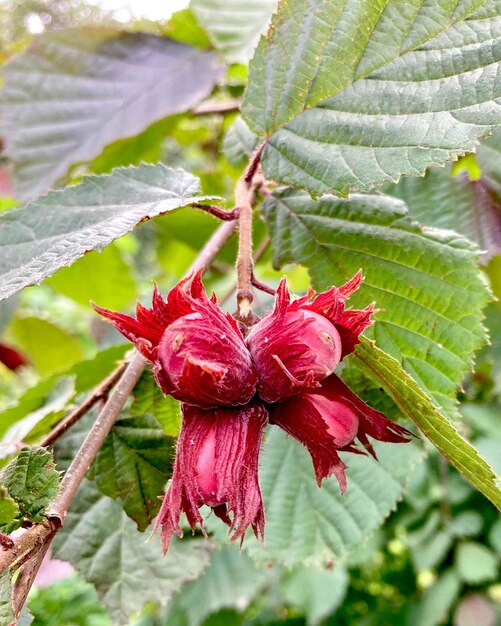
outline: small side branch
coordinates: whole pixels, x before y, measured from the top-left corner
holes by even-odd
[[[220,208],[216,206],[199,204],[198,203],[191,206],[206,212],[223,221],[232,221],[238,219],[239,215],[239,211],[237,207],[229,211]]]

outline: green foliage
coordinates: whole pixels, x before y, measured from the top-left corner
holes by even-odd
[[[155,381],[151,372],[147,371],[142,376],[133,391],[134,399],[130,409],[131,414],[137,416],[144,414],[149,414],[155,417],[161,425],[165,434],[171,436],[176,436],[179,432],[181,421],[181,415],[179,402],[170,396],[165,397]]]
[[[75,575],[52,584],[48,587],[37,589],[31,596],[29,602],[30,609],[36,617],[32,626],[110,626],[110,621],[105,611],[99,603],[96,592],[90,584],[86,584],[79,576]]]
[[[127,515],[136,522],[140,531],[144,531],[157,514],[161,503],[160,497],[171,472],[171,461],[173,457],[173,441],[165,435],[160,422],[151,415],[119,416],[93,464],[89,476],[97,485],[102,493],[112,498],[120,498]]]
[[[324,619],[335,611],[341,603],[345,596],[348,583],[346,571],[342,567],[338,566],[331,570],[322,570],[298,568],[285,575],[283,583],[284,596],[291,605],[298,608],[304,613],[308,626],[313,626],[320,623]]]
[[[15,340],[17,345],[23,349],[29,356],[31,362],[41,375],[46,375],[64,370],[82,359],[83,355],[79,342],[71,335],[59,327],[43,319],[31,317],[17,317],[10,324],[9,331]]]
[[[0,473],[0,483],[4,488],[8,495],[17,505],[17,510],[11,509],[16,514],[9,521],[1,526],[2,532],[9,533],[20,527],[23,521],[40,522],[44,521],[44,511],[57,494],[59,483],[59,473],[55,467],[52,453],[42,448],[31,446],[23,449]]]
[[[482,310],[490,296],[476,266],[477,250],[466,240],[453,233],[438,231],[424,231],[409,218],[405,205],[387,196],[353,195],[349,201],[327,196],[315,201],[303,192],[281,188],[268,199],[264,207],[264,213],[271,231],[275,266],[293,262],[300,263],[308,267],[314,288],[327,289],[333,284],[340,285],[362,267],[365,278],[363,286],[350,300],[350,306],[364,306],[374,301],[381,310],[377,313],[373,333],[379,347],[395,357],[448,414],[455,415],[455,395],[457,387],[465,373],[471,366],[473,354],[486,338],[481,324]]]
[[[191,6],[200,23],[204,25],[215,47],[222,51],[228,61],[238,63],[247,63],[252,56],[261,34],[266,28],[272,13],[277,4],[277,0],[251,0],[244,4],[238,0],[192,0]]]
[[[343,458],[349,467],[347,471],[348,488],[345,495],[341,495],[337,481],[333,478],[324,481],[321,490],[317,486],[310,457],[300,445],[273,426],[268,434],[263,456],[260,479],[266,513],[266,545],[259,544],[249,537],[246,547],[252,555],[262,563],[271,559],[289,566],[302,563],[318,566],[335,557],[343,556],[368,539],[369,535],[385,520],[401,498],[409,475],[422,459],[422,453],[412,444],[399,446],[375,445],[379,461],[364,456],[352,455]]]
[[[375,346],[373,342],[365,340],[357,346],[355,354],[367,369],[371,377],[383,386],[404,414],[414,422],[424,434],[447,459],[482,493],[501,511],[501,482],[493,470],[469,442],[463,439],[451,423],[439,412],[430,399],[419,387],[406,371],[400,368],[394,359]]]
[[[11,577],[10,572],[6,571],[0,574],[0,624],[3,626],[9,626],[14,620],[14,616],[11,603]]]
[[[495,66],[500,54],[493,34],[499,27],[499,8],[494,1],[471,0],[438,8],[420,0],[413,2],[404,13],[398,0],[378,4],[367,0],[350,0],[345,4],[330,0],[323,0],[312,5],[305,0],[281,2],[266,39],[262,38],[250,67],[249,84],[243,106],[244,117],[256,135],[269,137],[263,157],[263,168],[267,177],[317,193],[335,192],[344,196],[349,190],[367,190],[374,184],[397,180],[402,175],[423,174],[427,167],[450,160],[473,149],[478,139],[495,129],[501,122],[496,103],[500,96]]]
[[[249,603],[266,584],[266,578],[261,570],[243,553],[239,553],[235,546],[226,546],[212,554],[209,566],[199,578],[185,586],[181,592],[176,595],[170,603],[161,620],[166,624],[183,624],[183,626],[200,626],[210,614],[215,613],[223,608],[242,608]]]
[[[106,308],[119,309],[128,306],[136,298],[136,284],[129,268],[116,246],[110,245],[100,253],[90,252],[82,257],[70,267],[64,267],[47,281],[55,291],[72,299],[81,304],[88,306],[91,300]]]
[[[206,198],[197,196],[199,189],[197,178],[180,169],[171,169],[159,164],[155,166],[144,165],[137,168],[124,168],[115,170],[111,176],[88,177],[80,184],[45,196],[23,208],[14,210],[0,217],[0,259],[2,263],[2,285],[0,297],[5,298],[26,286],[38,283],[61,268],[71,264],[88,251],[93,249],[100,250],[120,236],[125,234],[141,223],[153,217],[196,202],[203,202]],[[30,239],[26,240],[27,229],[31,234]]]
[[[163,559],[158,537],[153,537],[149,542],[145,542],[145,536],[136,529],[134,522],[127,517],[120,503],[104,496],[89,482],[84,482],[62,529],[54,541],[54,555],[58,558],[68,561],[90,582],[94,585],[101,600],[109,611],[114,625],[127,624],[129,615],[149,601],[165,603],[173,593],[181,587],[182,583],[197,577],[209,563],[209,546],[196,539],[173,543],[167,556]]]
[[[486,547],[481,544],[470,542],[464,542],[458,546],[456,557],[456,568],[459,575],[464,582],[471,584],[477,584],[489,581],[494,581],[498,579],[498,560],[494,554]]]
[[[223,69],[211,54],[200,53],[191,47],[165,38],[147,34],[82,28],[77,30],[56,31],[40,38],[5,67],[3,97],[4,134],[8,156],[16,162],[15,181],[19,197],[27,200],[46,192],[53,184],[66,174],[70,165],[87,161],[97,156],[106,145],[125,136],[137,135],[152,123],[162,118],[188,109],[209,94]],[[64,68],[69,64],[72,69],[72,80],[67,79]]]
[[[16,502],[9,494],[8,490],[4,484],[0,484],[0,526],[4,526],[9,524],[13,520],[18,517],[20,512],[19,507]]]
[[[226,208],[233,206],[235,185],[256,145],[267,139],[262,161],[265,184],[254,192],[254,252],[271,234],[271,248],[256,263],[256,275],[274,287],[285,272],[295,293],[307,291],[310,280],[317,291],[341,284],[361,267],[367,280],[348,305],[358,308],[376,301],[377,320],[356,352],[338,371],[355,392],[392,419],[410,418],[432,443],[377,444],[378,460],[340,452],[348,467],[345,497],[333,477],[317,488],[310,456],[273,425],[266,430],[259,475],[266,508],[266,544],[257,544],[249,530],[243,546],[225,546],[227,530],[209,509],[202,509],[211,540],[186,535],[163,558],[158,537],[146,540],[170,475],[181,419],[179,403],[162,395],[149,370],[144,373],[97,456],[57,538],[54,556],[70,561],[80,574],[32,594],[30,602],[36,626],[255,626],[321,624],[325,626],[463,626],[470,590],[501,617],[498,580],[501,554],[501,531],[496,510],[481,494],[500,505],[500,491],[492,470],[501,469],[499,303],[486,309],[492,344],[483,348],[474,366],[474,353],[486,340],[481,318],[490,293],[477,266],[481,248],[492,256],[487,270],[494,293],[500,293],[501,134],[497,131],[471,154],[478,140],[499,125],[499,3],[494,0],[408,1],[192,0],[190,8],[175,14],[167,24],[133,23],[122,29],[61,29],[17,45],[20,53],[6,65],[2,104],[4,151],[1,192],[27,198],[69,182],[81,182],[16,209],[13,200],[0,198],[0,298],[48,278],[47,284],[0,303],[0,328],[9,344],[23,349],[34,364],[15,373],[4,368],[0,396],[12,402],[0,410],[0,449],[6,456],[19,452],[19,442],[37,442],[123,359],[130,343],[106,347],[120,338],[87,306],[90,299],[112,309],[130,311],[135,297],[148,306],[154,279],[164,294],[185,272],[218,225],[213,217],[190,206],[222,195]],[[0,526],[6,531],[33,517],[41,518],[59,483],[51,460],[48,471],[22,472],[27,448],[6,467],[14,486],[0,485]],[[102,399],[55,444],[58,469],[67,469],[102,407]],[[204,283],[221,297],[233,287],[236,234],[205,274]],[[319,193],[368,189],[465,154],[457,164],[385,186],[385,194],[355,194],[345,201]],[[53,0],[19,0],[21,15],[52,15]],[[254,311],[263,316],[272,305],[272,298],[254,290]],[[277,8],[271,28],[261,39],[248,76],[245,65],[270,15]],[[1,582],[0,607],[11,621],[8,577]],[[210,95],[208,106],[229,104],[228,110],[207,114],[193,107]],[[243,117],[236,117],[235,104],[243,98]],[[281,181],[307,191],[276,187]],[[225,74],[221,58],[234,63]]]

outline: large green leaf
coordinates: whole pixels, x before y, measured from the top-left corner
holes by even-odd
[[[249,0],[245,2],[238,0],[192,0],[190,5],[200,23],[207,31],[216,48],[222,51],[226,59],[231,62],[247,63],[252,56],[261,34],[266,28],[272,13],[277,4],[277,0]]]
[[[284,188],[276,192],[265,204],[264,210],[273,238],[274,261],[278,267],[294,261],[308,267],[315,288],[322,289],[341,284],[362,267],[365,277],[364,285],[350,300],[350,306],[363,306],[374,300],[379,310],[372,333],[380,347],[394,356],[419,383],[451,415],[455,413],[455,392],[466,370],[471,367],[473,353],[485,340],[485,332],[481,324],[483,307],[490,296],[476,265],[478,253],[470,243],[455,233],[435,230],[425,231],[409,218],[405,205],[392,197],[371,195],[353,195],[350,202],[326,195],[316,202],[303,192]]]
[[[102,495],[89,481],[85,481],[79,491],[65,521],[65,525],[54,540],[54,557],[70,562],[85,578],[95,586],[101,600],[110,612],[113,625],[126,624],[131,613],[136,611],[150,600],[163,605],[182,584],[197,577],[209,563],[210,544],[197,539],[172,542],[167,556],[163,557],[159,539],[156,535],[148,542],[146,536],[138,531],[133,521],[128,518],[120,503]]]
[[[501,480],[473,446],[461,437],[451,423],[439,412],[430,399],[419,387],[406,371],[402,369],[396,360],[378,348],[373,342],[363,339],[362,343],[357,346],[355,354],[363,364],[370,377],[383,386],[403,413],[414,422],[425,435],[449,461],[453,465],[468,479],[471,484],[493,502],[496,507],[501,511]]]
[[[89,250],[101,250],[115,239],[128,232],[142,222],[151,218],[205,199],[196,195],[199,191],[199,183],[197,178],[181,169],[171,169],[160,164],[117,169],[109,176],[86,177],[81,184],[42,197],[23,208],[14,210],[0,216],[0,258],[1,274],[0,300],[29,285],[37,284],[63,267],[70,265]]]
[[[41,523],[44,519],[44,511],[57,494],[59,483],[59,473],[55,467],[52,453],[42,448],[33,446],[25,448],[0,472],[0,483],[6,490],[8,494],[16,503],[19,510],[15,520],[2,527],[3,531],[9,533],[19,527],[24,520]]]
[[[316,565],[346,554],[363,543],[392,511],[403,494],[405,484],[409,475],[422,458],[422,454],[415,445],[375,444],[379,463],[372,459],[351,454],[343,455],[343,459],[349,467],[347,471],[348,488],[345,495],[341,495],[339,485],[334,478],[327,479],[319,489],[316,483],[311,459],[304,448],[277,428],[271,427],[263,452],[260,478],[266,514],[265,546],[248,537],[245,544],[253,556],[266,563],[270,559],[289,565],[304,563]]]
[[[125,512],[137,523],[139,530],[144,531],[157,514],[161,504],[160,498],[164,491],[174,453],[173,440],[165,435],[159,421],[151,415],[120,416],[117,420],[94,461],[89,476],[96,483],[103,494],[113,498],[119,498],[122,502]]]
[[[183,624],[183,626],[198,626],[203,623],[207,616],[223,608],[237,608],[241,611],[267,583],[266,574],[252,562],[244,552],[239,552],[237,546],[229,545],[214,553],[211,558],[210,565],[198,579],[188,584],[171,600],[162,619],[162,623],[169,624]]]
[[[263,37],[250,67],[249,84],[243,106],[244,118],[255,133],[269,140],[262,159],[265,176],[318,193],[335,192],[344,196],[350,189],[365,190],[375,184],[397,180],[402,174],[422,174],[428,166],[444,162],[473,149],[478,139],[490,133],[501,121],[501,85],[498,76],[501,53],[501,16],[497,0],[468,0],[434,3],[418,0],[403,4],[398,0],[348,0],[342,3],[337,1],[283,0],[272,22],[267,38]]]
[[[54,32],[38,37],[24,52],[10,61],[5,67],[2,100],[3,135],[6,145],[6,154],[14,163],[15,184],[20,199],[30,199],[44,193],[60,178],[66,174],[70,165],[87,161],[97,156],[106,145],[124,137],[136,135],[152,123],[166,116],[187,110],[209,94],[223,70],[215,56],[166,38],[142,33],[127,33],[104,29],[84,28]]]

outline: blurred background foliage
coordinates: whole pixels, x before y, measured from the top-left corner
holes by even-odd
[[[245,552],[232,545],[215,549],[208,568],[199,578],[184,585],[164,609],[152,604],[130,622],[135,626],[240,626],[317,624],[343,626],[494,626],[501,623],[501,521],[493,508],[429,445],[427,460],[412,470],[406,495],[381,528],[340,563],[324,562],[320,570],[299,565],[289,569],[274,563],[259,569]],[[99,253],[93,251],[42,284],[0,305],[1,339],[25,355],[29,364],[16,372],[0,366],[0,431],[4,464],[20,439],[32,442],[64,413],[68,396],[76,397],[100,381],[126,349],[118,334],[94,315],[88,304],[91,299],[106,307],[131,311],[136,298],[147,304],[155,280],[164,294],[182,275],[217,225],[212,217],[185,208],[172,215],[145,224]],[[113,167],[161,160],[168,165],[179,166],[200,176],[204,193],[230,198],[240,170],[224,159],[221,140],[237,113],[221,115],[172,115],[150,126],[138,136],[117,141],[84,167],[74,167],[71,181],[78,181],[83,173],[109,173]],[[500,303],[490,304],[486,320],[492,344],[483,349],[460,394],[462,428],[488,460],[501,472],[501,342]],[[32,34],[51,28],[93,24],[125,27],[113,13],[81,0],[0,0],[1,54],[4,60],[27,45]],[[110,626],[114,623],[98,600],[94,587],[53,561],[46,565],[46,576],[31,594],[29,604],[34,626]],[[205,47],[208,41],[193,16],[185,12],[183,18],[155,24],[140,19],[126,24],[127,28],[160,32]],[[206,285],[221,296],[232,292],[234,276],[232,271],[236,242],[232,240],[206,275]],[[246,67],[233,64],[214,97],[224,99],[241,97],[245,85]],[[275,285],[284,273],[273,270],[270,249],[266,248],[257,264],[257,276]],[[285,268],[293,291],[306,291],[309,281],[306,269],[299,266]],[[164,432],[174,435],[179,423],[172,405],[162,408]],[[490,259],[489,274],[499,297],[501,255]],[[267,238],[264,222],[256,219],[255,238],[258,249]],[[5,188],[0,206],[6,211],[15,204]],[[271,303],[268,296],[258,293],[257,307],[263,309]],[[478,163],[465,161],[471,178],[477,176]],[[441,214],[428,226],[441,225]]]

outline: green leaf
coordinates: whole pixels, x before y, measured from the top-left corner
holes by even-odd
[[[6,144],[6,154],[14,163],[14,184],[21,199],[30,199],[44,193],[59,179],[65,176],[70,165],[88,161],[99,155],[106,145],[124,137],[136,135],[161,118],[187,110],[209,94],[223,70],[214,55],[200,52],[194,48],[163,37],[141,33],[129,33],[107,29],[82,28],[52,32],[38,37],[24,52],[11,60],[5,67],[2,101],[3,134]]]
[[[74,384],[71,378],[66,377],[59,380],[51,391],[44,404],[36,410],[26,415],[11,425],[0,441],[0,457],[15,453],[18,450],[21,443],[35,443],[53,427],[57,424],[64,415],[67,406],[75,395]]]
[[[501,558],[501,519],[498,519],[493,525],[490,530],[489,535],[489,542],[492,547]]]
[[[98,302],[100,306],[112,309],[122,309],[130,304],[136,297],[136,285],[130,269],[116,246],[111,245],[100,253],[90,252],[81,258],[70,267],[64,267],[47,281],[49,285],[59,293],[74,300],[79,303],[88,306],[90,301]]]
[[[158,420],[151,415],[137,415],[133,416],[120,416],[116,421],[111,431],[100,450],[91,468],[89,476],[96,483],[103,494],[122,501],[124,509],[128,516],[136,522],[140,531],[144,531],[157,514],[161,504],[161,498],[170,472],[174,449],[173,440],[165,435]]]
[[[23,349],[30,361],[41,375],[45,375],[64,370],[82,359],[83,353],[81,345],[76,338],[54,324],[38,317],[18,317],[12,320],[8,330],[15,340],[17,346]]]
[[[94,174],[109,174],[114,168],[132,165],[138,166],[142,163],[156,163],[162,160],[162,148],[166,137],[170,135],[182,118],[182,115],[171,115],[151,125],[139,135],[118,140],[106,146],[101,154],[92,161],[89,168]]]
[[[429,165],[439,164],[472,150],[480,138],[489,134],[501,123],[499,69],[499,7],[494,0],[472,0],[431,4],[424,0],[416,0],[403,6],[399,0],[376,1],[364,0],[322,0],[312,3],[307,0],[282,0],[266,37],[262,38],[250,67],[249,84],[243,104],[243,115],[252,130],[261,137],[270,137],[261,161],[266,177],[307,189],[317,194],[333,191],[343,196],[353,189],[368,190],[372,185],[397,180],[402,175],[422,174]]]
[[[356,349],[355,355],[365,367],[369,376],[384,388],[404,414],[414,422],[423,433],[448,460],[471,484],[501,510],[501,482],[492,469],[471,444],[461,437],[452,424],[439,412],[430,399],[420,388],[407,372],[403,370],[395,359],[378,348],[370,341],[363,339]]]
[[[85,481],[78,493],[65,521],[65,525],[54,540],[54,557],[69,561],[83,576],[86,580],[94,585],[101,600],[110,612],[113,624],[118,626],[127,623],[130,615],[148,602],[166,603],[169,599],[184,583],[197,577],[208,565],[210,553],[210,543],[197,539],[172,542],[167,556],[163,557],[158,535],[146,542],[147,537],[138,531],[133,521],[128,518],[120,503],[102,495],[89,481]]]
[[[33,446],[23,449],[0,473],[0,482],[5,488],[10,496],[16,503],[19,509],[19,513],[15,521],[2,527],[4,532],[10,533],[21,525],[23,520],[28,520],[34,522],[44,522],[44,511],[57,494],[60,480],[59,473],[55,467],[52,453],[42,448]]]
[[[0,300],[29,285],[37,284],[63,267],[70,265],[90,250],[101,250],[117,238],[125,234],[141,223],[151,218],[206,199],[198,196],[199,186],[197,178],[181,169],[172,169],[159,164],[117,169],[109,176],[87,177],[81,184],[51,193],[21,208],[0,216],[0,260],[2,284],[0,291]]]
[[[145,414],[149,414],[155,417],[161,425],[165,434],[174,437],[178,435],[181,423],[180,403],[171,396],[164,396],[150,371],[146,371],[141,377],[133,391],[134,399],[130,409],[130,413],[137,416]]]
[[[201,24],[207,31],[214,46],[221,51],[229,62],[246,64],[252,56],[261,34],[265,31],[273,11],[277,4],[277,0],[249,0],[243,4],[240,0],[192,0],[190,6]]]
[[[12,626],[15,622],[11,600],[11,574],[9,570],[0,573],[0,626]]]
[[[266,202],[263,210],[273,238],[274,264],[279,267],[292,262],[299,263],[308,268],[314,287],[319,290],[343,283],[362,267],[365,278],[363,286],[350,300],[350,307],[362,307],[374,301],[380,310],[371,333],[383,350],[393,355],[449,415],[456,412],[456,388],[471,365],[474,352],[485,340],[482,309],[490,298],[485,283],[476,265],[478,251],[459,235],[442,231],[422,229],[409,218],[405,204],[387,196],[354,194],[349,202],[327,195],[316,202],[303,192],[287,189],[277,190]]]
[[[349,468],[347,472],[348,487],[345,496],[341,495],[338,483],[334,478],[327,479],[319,489],[316,483],[311,459],[304,448],[277,428],[273,426],[269,431],[262,455],[260,479],[266,514],[265,546],[259,544],[248,536],[244,545],[260,562],[277,561],[289,566],[301,563],[311,565],[324,564],[328,560],[344,555],[358,546],[379,526],[395,507],[402,495],[407,478],[422,458],[422,454],[413,444],[397,445],[376,443],[375,447],[380,461],[351,454],[342,455]]]
[[[16,502],[9,494],[8,490],[4,484],[0,484],[0,526],[8,525],[15,520],[15,519],[19,514],[19,508]]]
[[[486,179],[469,180],[464,173],[452,177],[450,166],[443,169],[434,168],[428,171],[424,178],[409,177],[401,179],[398,185],[387,186],[384,191],[401,199],[406,203],[413,218],[419,221],[422,225],[453,230],[476,242],[482,250],[486,251],[483,257],[484,262],[501,252],[501,206],[500,201],[488,184]]]
[[[223,144],[223,150],[226,157],[231,164],[237,167],[244,167],[249,157],[256,148],[259,142],[259,138],[253,133],[249,129],[241,117],[237,118],[228,131],[225,136]]]
[[[487,548],[482,544],[471,542],[464,542],[458,546],[456,554],[456,570],[463,581],[470,584],[480,584],[497,579],[498,568],[496,556]]]
[[[213,553],[211,557],[210,565],[198,579],[184,586],[180,592],[171,600],[162,618],[162,624],[183,624],[183,626],[200,626],[208,616],[224,608],[236,608],[241,610],[248,605],[251,601],[267,583],[267,578],[264,572],[253,564],[249,557],[235,546],[228,545]]]
[[[26,390],[16,401],[13,405],[0,412],[0,438],[14,424],[21,419],[40,410],[46,415],[53,409],[46,409],[46,405],[54,399],[52,395],[60,378],[61,374],[57,374],[43,380]],[[102,350],[93,358],[79,362],[64,372],[64,376],[73,378],[75,385],[75,393],[82,393],[99,384],[105,376],[109,374],[116,364],[130,348],[130,344],[122,344]]]
[[[285,598],[291,605],[301,610],[305,615],[308,626],[315,626],[334,612],[341,605],[347,590],[349,581],[346,570],[339,566],[331,570],[307,569],[301,567],[285,575],[282,585]]]
[[[414,626],[437,626],[444,623],[451,608],[459,595],[461,585],[455,570],[448,570],[437,579],[432,586],[426,590],[423,597],[420,602],[411,609],[408,623]]]

